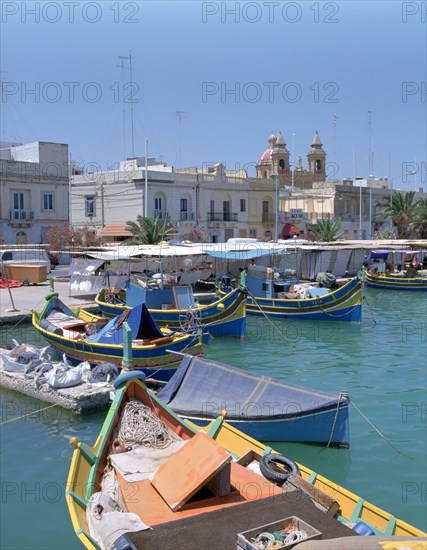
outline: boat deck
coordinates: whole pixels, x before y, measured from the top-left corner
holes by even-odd
[[[135,533],[127,533],[126,537],[131,541],[138,550],[150,550],[154,548],[160,548],[164,550],[175,550],[183,548],[187,550],[232,550],[236,548],[238,533],[271,523],[292,516],[296,516],[322,533],[322,539],[327,539],[356,536],[357,533],[318,509],[307,496],[298,491],[288,491],[272,497],[246,502],[233,506],[157,525],[151,530],[142,531]]]

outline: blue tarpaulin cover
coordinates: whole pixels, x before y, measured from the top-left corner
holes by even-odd
[[[339,397],[294,385],[208,359],[186,355],[183,359],[178,369],[166,386],[158,393],[158,397],[179,414],[217,417],[224,408],[227,412],[226,418],[252,418],[256,419],[296,417],[307,413],[338,407]],[[348,402],[347,398],[341,398],[342,405]]]
[[[230,251],[232,250],[211,250],[207,249],[203,251],[206,254],[218,259],[224,260],[239,261],[244,261],[256,258],[267,255],[271,255],[278,254],[279,252],[278,250],[274,250],[267,248],[262,248],[258,247],[256,248],[252,248]],[[284,253],[283,250],[279,253]]]
[[[122,345],[124,339],[123,322],[127,322],[131,330],[131,340],[140,339],[159,338],[164,336],[150,314],[145,304],[141,304],[129,310],[128,310],[113,319],[99,331],[92,335],[87,337],[87,341],[109,344]]]

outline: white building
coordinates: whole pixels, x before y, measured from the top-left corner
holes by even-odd
[[[27,144],[0,142],[0,189],[0,241],[7,244],[47,243],[47,232],[50,226],[67,223],[69,216],[69,188],[68,145],[64,144],[37,141]]]
[[[223,164],[203,168],[175,169],[152,159],[147,159],[147,180],[145,176],[145,158],[135,158],[120,163],[118,170],[98,173],[74,174],[71,181],[72,223],[73,227],[88,225],[100,231],[105,241],[117,240],[124,237],[124,228],[127,221],[136,221],[138,215],[168,220],[177,230],[180,238],[198,229],[206,242],[223,242],[232,237],[249,237],[260,238],[271,235],[274,224],[275,187],[274,181],[265,181],[249,199],[250,191],[257,179],[247,177],[245,172],[227,172]]]

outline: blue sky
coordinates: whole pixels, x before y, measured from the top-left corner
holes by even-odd
[[[118,2],[108,0],[100,2],[1,2],[1,77],[3,81],[1,137],[26,142],[38,140],[68,143],[73,159],[88,166],[113,167],[125,156],[131,156],[131,104],[121,100],[134,98],[133,109],[135,154],[143,156],[146,138],[150,154],[176,167],[225,162],[227,169],[252,168],[266,148],[268,135],[281,130],[290,153],[294,142],[294,159],[301,155],[304,165],[316,129],[328,154],[330,177],[377,175],[394,177],[394,188],[426,187],[426,55],[427,45],[426,2],[396,1],[293,2],[271,1],[249,2]],[[119,56],[128,56],[131,50],[133,58],[132,68],[133,92],[131,96],[128,60],[122,73]],[[405,176],[416,167],[416,176]],[[180,125],[177,111],[184,111]],[[369,164],[369,140],[373,157]],[[368,111],[372,112],[369,131]]]

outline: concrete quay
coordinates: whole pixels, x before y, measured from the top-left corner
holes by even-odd
[[[8,389],[39,400],[77,413],[109,406],[110,402],[110,393],[113,388],[111,384],[106,384],[99,386],[82,383],[74,387],[54,389],[45,384],[37,388],[33,379],[26,379],[23,374],[10,372],[3,369],[3,365],[0,357],[0,387]],[[7,289],[0,289],[0,327],[15,327],[20,336],[16,338],[20,343],[25,343],[22,334],[23,323],[31,322],[31,316],[32,310],[41,310],[44,304],[45,296],[51,291],[49,280],[44,283],[24,287],[24,286]],[[62,301],[72,308],[82,307],[91,310],[97,309],[93,294],[76,293],[70,294],[69,280],[54,279],[54,290],[58,292]]]
[[[0,326],[6,324],[15,324],[22,321],[31,321],[31,316],[32,310],[40,310],[43,306],[45,297],[50,291],[50,284],[47,280],[46,282],[35,285],[16,287],[8,289],[0,289]],[[75,292],[71,293],[68,279],[53,279],[54,283],[54,290],[59,293],[59,297],[65,304],[74,309],[80,306],[86,309],[93,310],[97,307],[95,301],[96,294],[91,294]]]

